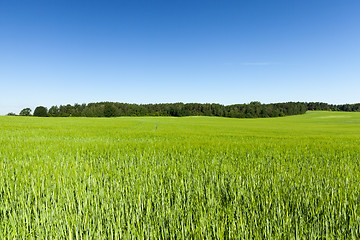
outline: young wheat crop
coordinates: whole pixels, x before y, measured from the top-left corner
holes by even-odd
[[[212,117],[195,117],[175,118],[169,117],[69,118],[0,117],[0,239],[323,239],[360,239],[360,233],[360,113],[310,112],[302,116],[265,119],[228,119]]]

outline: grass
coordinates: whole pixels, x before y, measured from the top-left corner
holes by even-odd
[[[328,112],[309,112],[305,115],[267,119],[233,119],[210,117],[186,117],[182,118],[162,117],[75,118],[0,117],[0,239],[7,239],[339,239],[360,239],[360,113]]]

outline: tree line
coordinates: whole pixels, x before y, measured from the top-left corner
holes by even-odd
[[[258,118],[277,117],[303,114],[309,110],[343,111],[354,112],[360,112],[360,103],[354,104],[350,104],[336,105],[319,102],[293,102],[279,103],[263,104],[259,102],[252,102],[248,104],[220,105],[222,104],[208,103],[203,104],[197,103],[180,103],[142,104],[135,104],[112,102],[99,102],[97,103],[81,104],[53,106],[48,109],[43,106],[38,106],[34,111],[33,116],[48,117],[110,117],[133,116],[173,116],[177,117],[188,116],[212,116],[236,118]],[[19,113],[20,116],[31,116],[32,109],[26,108]],[[15,115],[14,112],[8,115]]]

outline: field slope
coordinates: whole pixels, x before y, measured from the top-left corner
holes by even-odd
[[[310,239],[319,238],[342,239],[360,239],[360,113],[328,112],[308,112],[304,115],[279,118],[257,119],[234,119],[211,117],[137,117],[107,118],[64,118],[0,117],[0,239],[166,239]]]

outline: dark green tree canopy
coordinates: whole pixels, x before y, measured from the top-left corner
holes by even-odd
[[[54,117],[58,117],[59,115],[59,108],[57,106],[53,106],[49,109],[48,114],[49,116]]]
[[[241,104],[225,105],[210,103],[172,103],[150,104],[134,104],[114,102],[97,102],[97,103],[66,105],[52,106],[48,113],[45,107],[38,107],[41,111],[34,110],[34,116],[72,117],[109,117],[132,116],[172,116],[176,117],[189,116],[212,116],[236,118],[257,118],[278,117],[302,114],[309,110],[323,110],[360,112],[360,104],[354,104],[334,105],[318,102],[294,102],[276,103],[264,104],[260,102],[252,102],[248,104]]]
[[[30,116],[31,115],[31,111],[33,111],[29,108],[25,108],[21,110],[19,114],[21,116]]]
[[[115,106],[111,104],[106,104],[104,108],[104,116],[107,117],[112,117],[116,116],[116,110],[117,110]]]
[[[40,106],[36,107],[36,108],[34,112],[34,116],[42,117],[46,117],[48,116],[48,112],[46,107]]]
[[[249,104],[224,105],[212,103],[184,103],[180,102],[176,103],[146,104],[135,104],[112,102],[99,102],[97,103],[81,104],[53,106],[49,109],[48,115],[56,117],[109,117],[132,116],[173,116],[177,117],[188,116],[216,116],[221,117],[244,118],[275,117],[299,114],[305,113],[307,109],[306,103],[294,102],[267,104],[263,104],[259,102],[253,102]]]

